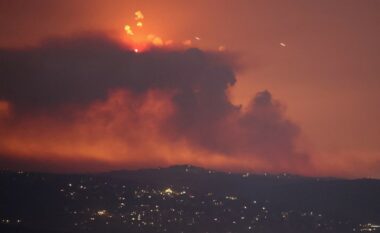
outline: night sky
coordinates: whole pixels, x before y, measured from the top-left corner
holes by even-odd
[[[61,172],[78,172],[155,167],[179,164],[190,164],[229,171],[282,172],[316,176],[368,177],[380,178],[380,45],[380,2],[375,0],[269,1],[238,0],[173,1],[33,0],[0,0],[0,168]]]

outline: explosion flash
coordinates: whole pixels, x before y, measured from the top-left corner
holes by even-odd
[[[130,41],[128,42],[133,44],[135,48],[134,47],[134,52],[137,53],[144,50],[148,47],[152,45],[158,47],[163,46],[164,44],[163,39],[160,37],[153,34],[149,34],[146,36],[142,35],[144,31],[142,29],[144,25],[143,23],[144,17],[143,13],[141,11],[137,11],[133,14],[135,15],[134,20],[136,21],[135,26],[135,28],[133,28],[128,24],[125,25],[124,28],[125,31],[129,37]]]
[[[133,49],[136,53],[145,51],[148,47],[163,47],[163,46],[167,47],[172,46],[183,47],[189,47],[194,46],[195,42],[198,46],[202,38],[198,34],[191,37],[193,39],[186,39],[186,38],[182,41],[175,41],[171,39],[165,38],[152,33],[146,34],[145,25],[145,15],[139,10],[134,12],[134,23],[125,24],[124,29],[128,37],[128,43],[133,45]],[[216,49],[221,52],[225,50],[225,46],[220,46]]]

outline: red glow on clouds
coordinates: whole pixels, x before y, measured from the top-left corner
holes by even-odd
[[[50,161],[50,163],[61,163],[59,171],[78,171],[94,170],[90,166],[86,165],[87,161],[94,161],[100,163],[109,168],[121,168],[153,167],[189,163],[201,166],[234,170],[243,168],[248,169],[257,168],[261,169],[268,168],[265,162],[253,159],[235,158],[203,150],[192,146],[184,140],[172,140],[162,135],[160,126],[174,113],[175,109],[170,100],[172,94],[156,90],[152,90],[140,96],[124,90],[112,90],[106,100],[94,102],[84,109],[73,107],[63,109],[64,114],[70,114],[71,121],[61,121],[59,116],[54,116],[42,114],[30,115],[19,118],[13,122],[2,122],[2,130],[0,134],[0,154],[7,155],[12,155],[13,159],[18,160]],[[71,167],[72,162],[83,163],[79,168]],[[255,162],[250,165],[246,165],[246,161]],[[52,168],[43,168],[56,170],[57,166]]]
[[[378,26],[374,17],[367,17],[368,11],[361,18],[363,22],[350,21],[357,19],[341,12],[327,11],[322,9],[333,9],[319,4],[311,14],[303,14],[313,3],[302,5],[308,8],[292,12],[296,15],[285,25],[295,25],[300,23],[300,27],[308,28],[295,37],[292,28],[284,27],[282,18],[264,17],[272,13],[273,7],[252,6],[250,2],[245,2],[239,10],[231,10],[231,23],[226,34],[225,12],[227,4],[215,4],[202,2],[203,7],[196,8],[196,4],[178,4],[174,1],[166,6],[148,1],[140,6],[112,6],[109,15],[104,1],[95,1],[94,8],[89,12],[87,4],[79,3],[83,8],[76,12],[66,10],[75,16],[70,22],[70,17],[61,15],[63,2],[42,7],[27,3],[28,7],[14,9],[1,15],[4,29],[8,34],[0,38],[3,47],[15,47],[33,44],[51,34],[68,35],[79,30],[106,30],[111,37],[116,37],[127,49],[136,53],[143,53],[158,47],[165,50],[200,46],[221,51],[229,50],[243,53],[252,69],[246,79],[239,77],[238,85],[231,87],[235,104],[247,103],[258,89],[268,88],[289,106],[289,115],[299,123],[303,132],[309,132],[317,146],[316,151],[310,153],[310,164],[294,163],[284,160],[267,160],[254,155],[250,156],[237,153],[233,156],[207,150],[195,145],[183,138],[174,140],[165,136],[161,126],[177,111],[172,101],[172,94],[161,90],[154,90],[138,95],[123,89],[110,90],[107,99],[95,101],[85,106],[65,106],[53,114],[40,112],[18,116],[12,112],[12,102],[0,98],[0,158],[33,161],[24,168],[33,168],[30,164],[45,162],[60,163],[59,171],[78,171],[96,169],[87,163],[93,161],[99,164],[97,170],[121,168],[153,167],[184,163],[229,170],[287,172],[315,175],[335,175],[349,177],[360,177],[365,176],[380,177],[378,145],[378,109],[372,107],[378,99],[376,87],[378,82],[373,49],[377,44],[377,35],[368,36]],[[52,19],[53,28],[46,20],[39,23],[39,30],[33,27],[35,15],[43,15]],[[318,10],[329,15],[329,23],[320,20],[316,15]],[[127,17],[124,9],[142,9]],[[257,69],[256,59],[260,63],[271,62]],[[87,20],[93,13],[99,16],[93,21]],[[60,120],[60,115],[69,117],[70,121]],[[357,62],[356,57],[365,58],[363,63]],[[330,57],[328,51],[339,51]],[[349,34],[341,34],[337,26]],[[71,167],[74,160],[78,164],[76,168]],[[171,14],[166,14],[169,5]],[[357,41],[367,41],[360,45]],[[295,80],[301,85],[293,85]],[[379,15],[374,11],[370,15]]]
[[[12,110],[12,103],[4,100],[0,101],[0,158],[3,162],[2,168],[57,171],[61,172],[82,171],[101,171],[113,169],[152,167],[180,164],[190,164],[229,171],[286,172],[308,175],[334,175],[350,177],[364,176],[378,167],[376,156],[369,158],[365,161],[359,160],[357,155],[347,156],[345,161],[338,159],[342,156],[331,155],[326,157],[313,154],[308,158],[298,157],[296,152],[295,157],[279,157],[276,146],[282,145],[269,144],[264,146],[267,155],[263,156],[259,150],[257,156],[248,148],[243,148],[251,143],[249,136],[251,132],[247,132],[237,124],[245,116],[247,120],[256,118],[268,119],[281,116],[281,108],[277,109],[277,105],[264,105],[257,109],[249,110],[241,115],[233,114],[223,121],[224,126],[217,129],[217,140],[235,144],[231,154],[205,148],[184,137],[173,138],[166,132],[171,130],[170,119],[178,110],[172,100],[177,90],[157,89],[150,89],[140,93],[133,92],[125,89],[109,89],[107,99],[93,100],[90,104],[83,106],[72,104],[66,104],[53,111],[38,111],[20,115],[14,114]],[[349,171],[356,169],[355,176]],[[248,114],[254,114],[255,118],[250,118]],[[261,133],[266,133],[265,127]],[[257,99],[259,105],[262,100]],[[270,157],[273,150],[274,156]],[[358,166],[352,167],[353,163]]]

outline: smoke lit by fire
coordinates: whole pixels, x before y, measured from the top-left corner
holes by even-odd
[[[266,90],[254,93],[249,105],[243,107],[229,100],[229,91],[234,88],[239,70],[235,60],[226,52],[227,44],[215,44],[215,51],[194,50],[208,38],[196,31],[175,40],[150,27],[149,17],[144,15],[142,11],[136,11],[130,21],[119,29],[126,45],[102,35],[87,35],[69,38],[54,38],[31,48],[0,50],[0,133],[0,163],[2,167],[22,167],[24,161],[28,161],[24,168],[31,169],[39,166],[43,169],[56,169],[61,171],[148,167],[188,163],[205,167],[239,170],[285,172],[315,174],[315,169],[328,168],[328,172],[345,169],[345,164],[337,162],[326,163],[331,157],[315,163],[309,153],[299,149],[298,145],[301,132],[297,124],[287,118],[284,107]],[[361,168],[370,168],[375,160],[368,159]],[[280,43],[281,48],[289,48],[287,41]],[[96,163],[100,166],[93,166],[89,164]]]
[[[0,57],[6,69],[1,70],[0,76],[6,85],[0,86],[0,109],[2,129],[0,133],[0,154],[11,155],[13,160],[29,158],[52,161],[64,161],[72,159],[99,161],[113,167],[127,166],[134,167],[188,163],[211,167],[225,167],[270,170],[287,170],[292,169],[303,172],[310,167],[307,154],[296,151],[295,144],[299,130],[297,126],[283,116],[281,106],[274,100],[268,91],[259,92],[246,112],[229,101],[227,91],[236,83],[234,63],[224,53],[206,52],[196,49],[146,50],[140,54],[140,48],[126,49],[119,44],[105,37],[90,35],[85,37],[52,40],[36,48],[27,49],[21,52],[18,50],[0,51]],[[147,35],[154,46],[164,46],[173,42],[164,42],[159,36]],[[144,19],[141,12],[135,15],[140,20]],[[134,28],[126,27],[132,33]]]

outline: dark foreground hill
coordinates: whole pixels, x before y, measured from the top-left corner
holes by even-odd
[[[211,233],[234,232],[339,232],[380,231],[380,181],[367,179],[347,180],[328,178],[312,178],[283,174],[276,175],[240,174],[218,172],[186,165],[160,169],[150,169],[134,171],[119,171],[97,174],[66,175],[18,172],[0,172],[0,232],[60,232],[64,233],[91,232],[207,232]]]

